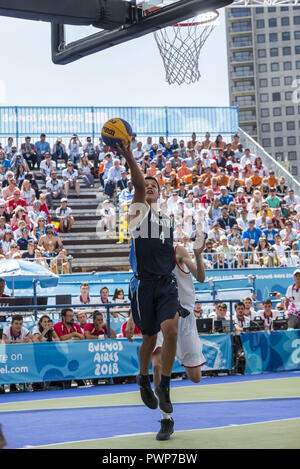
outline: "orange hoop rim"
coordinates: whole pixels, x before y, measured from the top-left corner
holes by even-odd
[[[174,27],[188,27],[202,25],[209,25],[209,24],[214,22],[215,21],[219,18],[219,13],[217,10],[213,10],[209,13],[214,13],[215,15],[211,18],[204,19],[201,21],[185,22],[181,22],[171,25]],[[205,15],[205,14],[206,13],[202,14]]]
[[[197,16],[201,17],[201,15],[206,15],[213,14],[212,18],[207,18],[200,21],[184,22],[180,22],[169,26],[172,27],[188,27],[195,26],[204,25],[212,23],[218,19],[220,15],[218,10],[212,10],[209,12],[203,13]],[[148,14],[158,10],[162,8],[159,6],[154,6],[144,11],[144,15],[147,16]]]

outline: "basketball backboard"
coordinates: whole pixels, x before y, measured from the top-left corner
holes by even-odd
[[[117,4],[122,4],[122,13],[115,16],[109,4],[110,10],[107,15],[104,7],[103,11],[104,13],[96,27],[94,23],[84,26],[83,25],[60,23],[52,23],[51,29],[52,53],[52,59],[55,64],[67,64],[83,57],[100,51],[113,46],[142,36],[153,32],[175,23],[192,18],[197,14],[213,10],[219,9],[231,4],[233,0],[180,0],[113,0]],[[107,0],[98,0],[105,6]]]

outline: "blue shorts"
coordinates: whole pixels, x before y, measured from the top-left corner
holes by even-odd
[[[157,334],[160,330],[160,324],[166,320],[170,319],[174,319],[179,307],[178,292],[177,282],[174,275],[146,279],[144,278],[140,279],[135,277],[131,279],[129,296],[131,303],[131,307],[133,319],[138,328],[141,330],[142,334],[151,336]]]

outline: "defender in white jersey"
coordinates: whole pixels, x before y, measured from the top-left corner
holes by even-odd
[[[188,375],[191,380],[196,383],[200,382],[201,378],[201,366],[207,363],[202,353],[202,348],[197,329],[195,316],[193,312],[195,303],[195,292],[191,269],[192,268],[194,275],[199,282],[203,282],[206,274],[201,272],[204,271],[200,252],[199,265],[199,271],[190,258],[189,254],[183,246],[175,246],[175,255],[176,265],[173,271],[176,277],[178,289],[178,294],[180,305],[191,314],[185,317],[179,317],[177,345],[176,357],[185,368]],[[157,340],[152,360],[154,380],[154,386],[160,379],[161,370],[160,359],[160,352],[163,342],[163,336],[160,330],[157,337]],[[184,260],[189,264],[189,269],[186,264]],[[196,257],[197,261],[198,251]]]
[[[178,245],[175,249],[175,255],[176,265],[173,271],[176,277],[178,288],[178,295],[181,308],[188,314],[183,318],[184,314],[179,317],[176,356],[185,368],[188,376],[194,383],[199,383],[201,379],[201,366],[207,363],[202,353],[202,347],[197,330],[196,321],[194,314],[195,296],[195,292],[192,275],[195,277],[198,282],[204,282],[205,278],[205,274],[204,265],[202,259],[202,253],[204,246],[204,237],[202,234],[194,243],[195,264],[186,249],[182,246]],[[154,389],[161,380],[161,361],[162,355],[161,350],[163,343],[163,336],[160,330],[157,336],[156,345],[152,357]],[[160,409],[162,415],[161,428],[156,437],[159,440],[168,440],[174,431],[174,422],[170,414],[167,414]],[[129,340],[132,340],[134,324],[132,316],[127,324],[126,331],[126,335]]]

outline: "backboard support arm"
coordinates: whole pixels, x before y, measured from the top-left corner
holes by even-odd
[[[177,22],[189,19],[197,14],[221,8],[232,4],[232,0],[213,0],[209,2],[206,0],[182,0],[155,11],[148,16],[139,18],[136,22],[130,25],[125,25],[110,31],[104,30],[80,40],[67,44],[64,29],[64,25],[52,23],[51,28],[52,59],[55,64],[60,64],[64,65],[70,63],[88,55],[98,52],[127,41],[140,37]]]

